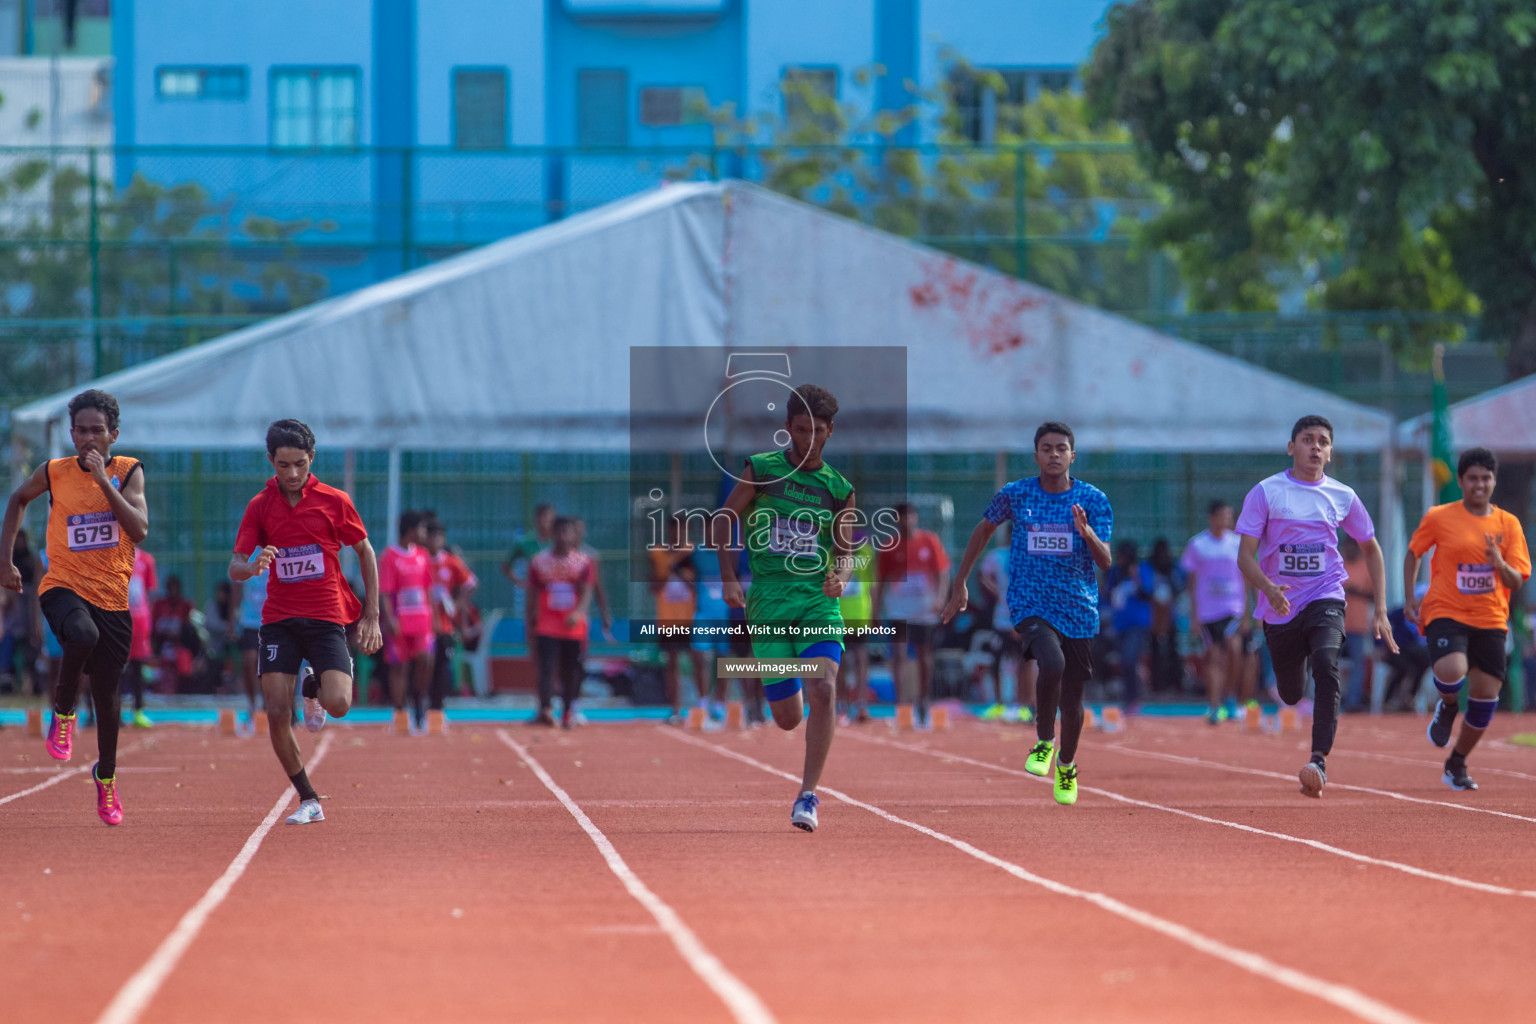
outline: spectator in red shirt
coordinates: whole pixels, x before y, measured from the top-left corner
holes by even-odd
[[[906,624],[906,638],[915,650],[918,674],[917,720],[925,723],[932,682],[934,639],[948,587],[951,564],[937,534],[919,528],[918,511],[910,505],[904,503],[896,506],[899,517],[898,541],[892,548],[880,551],[877,557],[877,577],[873,587],[874,608],[889,622]],[[891,668],[894,687],[899,704],[908,644],[893,642]]]
[[[151,646],[160,659],[161,692],[176,693],[182,680],[191,673],[194,660],[200,652],[200,643],[192,619],[193,603],[183,596],[181,582],[178,576],[172,575],[166,579],[164,595],[152,603],[151,610],[152,631]]]
[[[358,647],[369,655],[380,648],[378,562],[350,496],[319,481],[310,471],[315,452],[315,436],[303,422],[290,419],[273,422],[266,435],[267,453],[275,474],[245,509],[229,568],[230,579],[239,584],[259,574],[267,574],[269,582],[258,639],[258,666],[273,749],[302,801],[299,810],[285,820],[292,825],[324,820],[318,797],[307,777],[291,723],[293,695],[300,664],[307,660],[312,670],[303,683],[306,728],[313,732],[323,728],[327,714],[342,718],[351,709],[352,662],[346,639],[346,627],[356,621]],[[339,550],[350,545],[358,556],[366,593],[361,604],[340,572]]]
[[[456,689],[452,675],[452,655],[470,597],[478,586],[478,580],[458,554],[448,548],[446,526],[429,512],[426,545],[431,561],[432,580],[431,597],[434,619],[434,664],[430,697],[430,709],[441,710],[445,696]]]
[[[381,619],[383,626],[385,659],[390,667],[390,689],[396,716],[396,732],[408,732],[404,710],[408,685],[416,727],[424,731],[426,701],[433,670],[433,617],[430,599],[432,584],[431,559],[426,547],[427,519],[421,511],[407,510],[399,519],[399,543],[386,548],[380,560]]]
[[[534,603],[540,709],[533,724],[554,725],[551,709],[555,676],[560,675],[563,695],[562,727],[571,728],[574,723],[575,706],[584,674],[583,653],[589,632],[588,609],[594,592],[595,564],[578,546],[579,536],[574,519],[559,516],[554,524],[554,544],[531,558],[528,573],[529,594]]]

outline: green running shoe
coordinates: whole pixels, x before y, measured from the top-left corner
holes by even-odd
[[[1054,787],[1054,797],[1059,804],[1066,805],[1074,805],[1077,800],[1077,767],[1073,764],[1058,764],[1056,770],[1056,777]]]
[[[981,713],[980,718],[985,721],[995,721],[1003,719],[1006,713],[1005,707],[1000,703],[989,706]]]
[[[1027,706],[1021,706],[1018,710],[1017,715],[1017,719],[1020,723],[1029,724],[1035,721],[1035,715],[1031,707]]]
[[[141,708],[133,712],[130,721],[132,726],[140,728],[149,728],[153,726],[153,722]]]
[[[1042,740],[1036,743],[1026,759],[1025,768],[1029,773],[1043,777],[1049,774],[1054,753],[1054,742]]]

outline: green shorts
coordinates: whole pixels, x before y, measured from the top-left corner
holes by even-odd
[[[819,584],[791,583],[755,583],[747,591],[746,620],[749,625],[792,626],[799,630],[809,631],[824,627],[843,627],[839,598],[826,597]],[[761,659],[791,659],[799,657],[802,651],[817,643],[831,642],[843,647],[839,630],[780,637],[754,635],[752,639],[752,656]],[[766,676],[763,682],[792,677]]]

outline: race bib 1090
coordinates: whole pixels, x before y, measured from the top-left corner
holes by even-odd
[[[297,582],[323,579],[325,572],[325,568],[322,547],[318,544],[313,544],[288,548],[279,548],[275,563],[276,579],[280,582]]]
[[[1461,593],[1474,595],[1493,593],[1496,587],[1496,574],[1491,564],[1457,564],[1457,588]]]
[[[1324,567],[1324,557],[1325,545],[1320,542],[1309,544],[1297,544],[1281,545],[1279,551],[1280,559],[1279,574],[1283,576],[1296,577],[1313,577],[1322,575]]]
[[[120,543],[120,526],[111,511],[70,515],[67,520],[68,549],[76,552],[116,548]]]
[[[1071,555],[1073,551],[1073,538],[1074,528],[1069,524],[1062,523],[1052,524],[1031,523],[1027,527],[1027,553],[1034,556],[1063,558]]]

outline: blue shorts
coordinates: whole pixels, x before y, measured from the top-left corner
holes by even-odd
[[[771,703],[791,697],[801,692],[804,684],[799,676],[787,679],[764,683],[764,693],[767,700]],[[814,658],[823,657],[830,658],[835,664],[840,665],[843,647],[838,641],[820,641],[800,651],[798,658]]]

